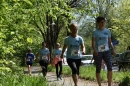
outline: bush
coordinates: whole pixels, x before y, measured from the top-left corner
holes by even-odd
[[[45,79],[41,76],[40,75],[36,77],[32,76],[30,76],[23,74],[23,69],[15,64],[13,61],[9,60],[0,60],[0,86],[48,86],[48,84],[47,84]]]
[[[122,81],[119,86],[130,86],[130,75],[125,77],[124,77]]]
[[[8,73],[6,72],[11,73],[12,72],[13,73],[17,73],[21,72],[22,73],[23,72],[22,68],[21,68],[15,64],[16,63],[10,60],[8,60],[2,59],[4,60],[0,60],[0,71],[4,73]]]

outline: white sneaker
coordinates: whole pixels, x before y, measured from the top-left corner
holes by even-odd
[[[61,79],[58,77],[57,80],[58,81]]]

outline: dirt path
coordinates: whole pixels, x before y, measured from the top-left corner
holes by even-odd
[[[63,79],[58,81],[57,82],[56,74],[53,72],[48,72],[46,78],[48,82],[49,86],[74,86],[72,78],[70,77],[63,76]],[[98,82],[94,82],[82,79],[79,79],[78,86],[98,86],[97,83]],[[40,73],[41,69],[40,67],[35,67],[37,66],[33,67],[32,74],[34,76],[36,76],[40,74],[41,75],[43,74]],[[112,83],[112,86],[118,86],[118,84],[116,83]],[[102,86],[107,86],[107,83],[102,83]],[[29,73],[27,71],[27,67],[24,71],[24,73]]]
[[[46,75],[48,76],[46,77],[48,81],[49,83],[50,81],[49,85],[50,83],[50,86],[74,86],[73,81],[71,77],[67,77],[63,76],[63,80],[57,81],[57,80],[56,76],[54,72],[50,72]],[[82,79],[79,79],[78,86],[98,86],[97,83],[97,82],[90,81]],[[112,86],[118,86],[118,84],[116,83],[112,83]],[[107,83],[102,83],[102,86],[107,86]]]

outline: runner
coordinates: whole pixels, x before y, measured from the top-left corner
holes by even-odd
[[[65,40],[62,53],[61,58],[63,58],[64,54],[64,53],[67,47],[67,52],[66,59],[67,57],[67,62],[72,71],[72,76],[75,86],[79,85],[78,84],[79,70],[81,63],[81,56],[80,47],[81,45],[82,54],[85,54],[85,51],[84,42],[82,38],[82,37],[77,35],[78,30],[78,26],[76,24],[72,24],[69,26],[71,33],[71,35],[65,38]]]
[[[43,77],[44,75],[45,77],[47,73],[47,69],[49,62],[50,64],[50,53],[48,48],[46,48],[46,43],[44,42],[42,42],[42,47],[38,52],[36,56],[36,58],[39,62],[39,63],[42,68]],[[39,57],[39,58],[38,59],[38,57]]]
[[[93,31],[92,38],[92,47],[94,51],[94,59],[96,63],[96,75],[97,81],[99,85],[100,86],[101,86],[101,80],[100,75],[101,67],[102,59],[104,60],[107,66],[108,74],[107,73],[108,82],[108,86],[111,86],[112,78],[112,64],[111,55],[109,47],[113,48],[112,49],[113,55],[117,55],[116,54],[114,50],[114,48],[111,42],[111,34],[110,30],[109,30],[103,26],[105,26],[105,18],[103,17],[97,17],[96,21],[98,26],[98,27],[97,29]]]
[[[56,47],[53,51],[53,66],[57,67],[56,68],[56,72],[57,80],[62,80],[62,75],[61,77],[62,69],[62,59],[60,57],[62,53],[62,49],[60,48],[60,44],[58,43],[57,42]],[[60,70],[58,70],[58,65],[60,68]]]
[[[26,53],[25,60],[25,64],[27,64],[28,68],[29,75],[31,75],[32,71],[32,68],[33,60],[35,60],[35,55],[33,54],[31,49],[28,49],[28,53]]]

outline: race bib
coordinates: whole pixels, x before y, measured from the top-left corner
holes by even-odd
[[[98,46],[98,51],[101,52],[108,51],[109,49],[105,44],[103,45]]]
[[[54,56],[58,58],[61,56],[59,55]]]
[[[30,59],[27,59],[27,61],[30,61]]]
[[[29,60],[31,57],[32,56],[28,56]]]
[[[43,54],[42,59],[46,59],[46,57],[48,56],[44,55]]]
[[[74,56],[78,56],[79,50],[72,49],[71,51],[71,55]]]

